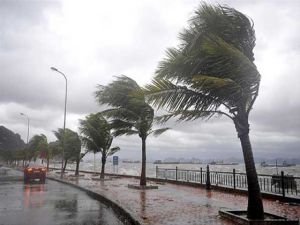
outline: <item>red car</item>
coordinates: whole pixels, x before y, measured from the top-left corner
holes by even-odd
[[[42,166],[38,165],[30,164],[32,165],[27,165],[24,169],[24,181],[25,183],[29,183],[31,181],[39,180],[40,182],[44,184],[45,183],[46,175],[46,168]]]

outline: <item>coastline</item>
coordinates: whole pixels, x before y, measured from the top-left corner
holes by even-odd
[[[146,173],[148,177],[155,177],[156,173],[156,165],[160,168],[174,169],[178,166],[178,169],[196,170],[205,169],[208,164],[189,164],[185,163],[181,164],[182,163],[176,164],[154,164],[151,162],[146,162]],[[111,162],[107,162],[105,170],[106,173],[113,173],[117,170],[117,174],[139,176],[141,168],[141,163],[126,163],[120,162],[118,166],[113,166]],[[276,169],[276,167],[262,167],[259,162],[256,165],[257,173],[259,174],[276,175],[278,171],[278,175],[282,170],[287,175],[292,175],[300,178],[300,165],[289,167],[281,167]],[[237,173],[245,173],[245,167],[243,163],[239,163],[238,165],[210,165],[210,169],[213,171],[232,172],[234,168]],[[89,170],[94,171],[94,161],[84,161],[80,163],[80,170]],[[96,160],[95,171],[98,172],[101,170],[101,164],[100,160]],[[66,169],[75,169],[75,164],[68,164]],[[60,168],[61,164],[59,163],[55,165],[50,163],[51,167]]]

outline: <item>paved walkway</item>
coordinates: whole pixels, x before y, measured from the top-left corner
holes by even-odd
[[[161,225],[184,225],[188,224],[195,225],[201,224],[218,225],[231,225],[232,223],[219,217],[218,210],[222,208],[227,209],[246,209],[247,203],[247,197],[239,194],[232,194],[215,190],[207,191],[203,188],[190,187],[166,183],[164,184],[158,184],[154,182],[148,182],[148,184],[158,185],[159,189],[147,190],[137,190],[128,188],[128,184],[138,184],[139,180],[132,178],[128,178],[118,177],[111,180],[99,181],[92,180],[92,174],[84,174],[84,176],[79,178],[70,177],[66,175],[65,179],[70,182],[86,188],[99,194],[113,201],[130,213],[132,216],[142,224]],[[279,215],[288,217],[290,219],[300,219],[300,205],[291,205],[270,200],[264,200],[265,211]],[[59,178],[59,175],[51,171],[49,175]]]

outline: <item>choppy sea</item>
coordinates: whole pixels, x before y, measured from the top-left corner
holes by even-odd
[[[139,176],[141,169],[141,163],[131,163],[119,162],[119,166],[113,166],[111,162],[106,162],[105,172],[109,173],[113,173]],[[166,168],[175,169],[175,168],[188,170],[200,170],[201,167],[205,171],[207,164],[156,164],[148,162],[146,165],[146,172],[148,177],[155,177],[156,167],[161,168]],[[257,174],[266,174],[270,175],[279,174],[283,170],[285,175],[292,175],[300,178],[300,165],[293,166],[289,167],[263,167],[259,164],[256,164]],[[236,171],[241,173],[245,172],[245,164],[239,164],[237,165],[210,165],[210,170],[213,171],[232,172],[234,168]],[[80,163],[80,170],[88,170],[93,171],[100,172],[101,168],[101,164],[100,160],[93,161],[92,159],[88,161],[84,161]],[[70,164],[66,167],[69,169],[75,169],[75,164]],[[60,164],[52,164],[52,166],[60,168]]]

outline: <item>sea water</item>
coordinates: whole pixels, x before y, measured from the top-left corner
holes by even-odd
[[[146,173],[148,177],[156,177],[156,166],[159,168],[164,168],[173,169],[178,168],[178,170],[182,169],[187,170],[199,170],[202,168],[205,172],[207,164],[155,164],[147,161],[146,166]],[[132,175],[139,176],[141,172],[141,163],[127,163],[118,161],[120,162],[117,166],[113,166],[111,161],[106,163],[105,172],[108,173],[115,173],[125,175]],[[256,164],[256,169],[258,174],[271,175],[280,174],[282,170],[285,175],[292,175],[296,177],[300,177],[300,165],[293,166],[287,167],[263,167],[259,164]],[[239,164],[237,165],[210,165],[210,170],[213,171],[228,172],[232,172],[234,168],[237,173],[245,173],[245,164]],[[95,165],[93,160],[89,161],[84,161],[80,163],[80,170],[87,170],[91,171],[100,172],[101,170],[101,160],[95,160]],[[75,164],[67,164],[67,169],[75,169]],[[57,168],[60,168],[60,164],[52,165]]]

